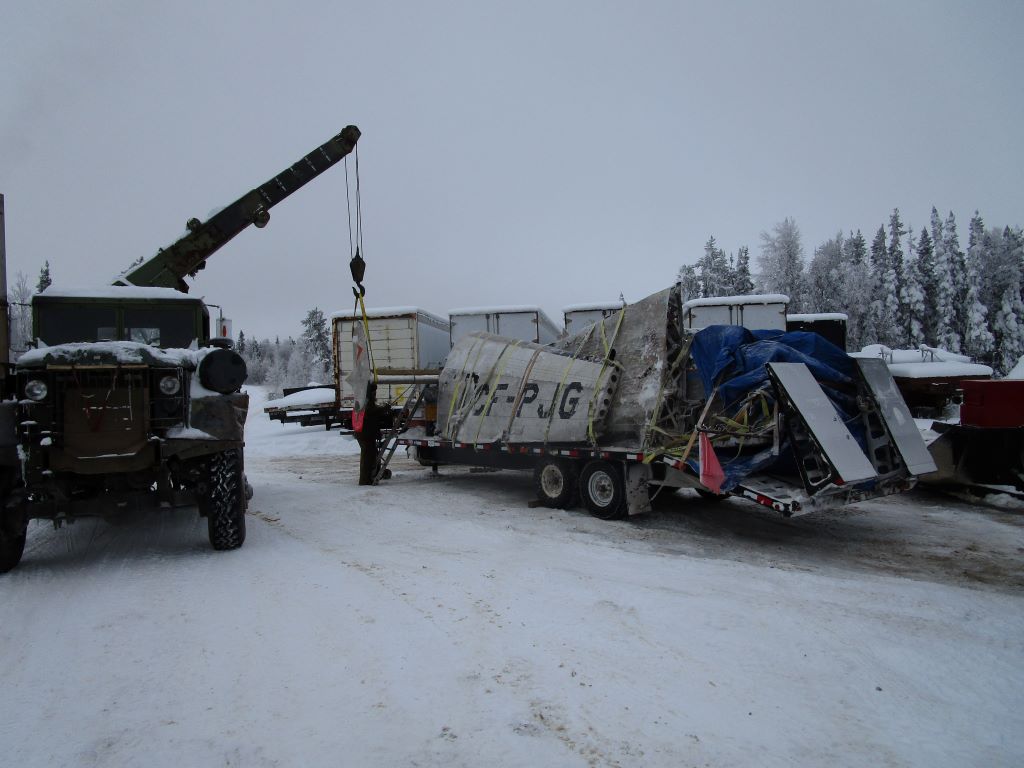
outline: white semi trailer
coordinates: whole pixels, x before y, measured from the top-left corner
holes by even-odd
[[[580,498],[593,515],[606,519],[649,510],[651,493],[688,486],[713,499],[732,494],[772,508],[787,516],[817,507],[839,505],[907,489],[935,467],[883,362],[853,359],[813,334],[784,335],[785,297],[760,297],[753,303],[728,301],[721,313],[741,311],[746,322],[756,315],[771,319],[772,327],[756,331],[733,324],[693,328],[694,316],[710,316],[711,303],[683,305],[678,284],[629,306],[587,329],[549,346],[477,332],[457,339],[436,384],[436,422],[404,433],[393,442],[413,449],[420,462],[429,465],[457,464],[532,470],[539,498],[549,506],[570,508]]]
[[[440,317],[417,307],[370,308],[366,312],[370,346],[377,373],[383,375],[395,375],[436,374],[441,368],[449,352],[449,323]],[[353,325],[363,323],[362,313],[351,311],[333,313],[332,318],[332,338],[335,388],[338,394],[338,405],[351,407],[353,393],[348,377],[353,368],[353,349],[352,345]],[[408,386],[382,384],[377,391],[377,401],[403,402]]]
[[[489,333],[515,339],[542,344],[548,344],[563,336],[562,330],[538,306],[520,305],[509,306],[473,307],[454,309],[449,312],[450,331],[450,345],[454,346],[459,340],[472,333],[478,332]]]
[[[620,311],[625,303],[623,300],[616,302],[590,303],[575,304],[564,307],[562,311],[566,336],[571,336],[600,321]]]

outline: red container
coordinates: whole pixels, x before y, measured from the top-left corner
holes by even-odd
[[[962,380],[963,401],[960,412],[960,424],[967,426],[1002,428],[1024,427],[1024,380]]]

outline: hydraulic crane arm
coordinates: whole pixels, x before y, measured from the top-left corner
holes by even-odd
[[[183,277],[193,276],[204,267],[207,258],[250,225],[262,228],[268,223],[270,209],[352,152],[361,134],[356,126],[350,125],[328,141],[273,178],[247,193],[203,222],[193,218],[187,222],[188,233],[167,248],[161,249],[154,256],[120,276],[113,284],[120,285],[171,287],[187,293],[189,288]]]

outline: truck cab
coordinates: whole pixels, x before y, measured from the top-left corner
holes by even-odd
[[[246,377],[245,363],[226,341],[210,340],[210,314],[201,299],[168,288],[104,287],[92,290],[58,291],[50,289],[33,297],[34,348],[22,355],[15,368],[16,398],[0,403],[4,445],[0,457],[0,573],[14,567],[20,558],[29,519],[49,519],[56,525],[82,517],[115,518],[147,508],[194,506],[208,519],[210,542],[217,549],[234,549],[244,542],[246,495],[242,453],[248,397],[240,391]]]

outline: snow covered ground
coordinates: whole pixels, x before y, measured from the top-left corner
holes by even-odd
[[[193,512],[154,515],[125,526],[86,521],[58,530],[34,523],[22,566],[0,579],[0,739],[4,764],[22,766],[864,766],[1024,765],[1024,513],[977,507],[921,492],[786,521],[735,499],[716,506],[682,492],[643,518],[608,523],[580,513],[527,508],[533,493],[527,475],[447,469],[437,477],[407,460],[397,460],[395,478],[378,487],[358,487],[355,443],[336,432],[271,423],[262,412],[264,393],[253,387],[246,467],[255,491],[244,549],[218,554],[207,545],[205,525]]]

